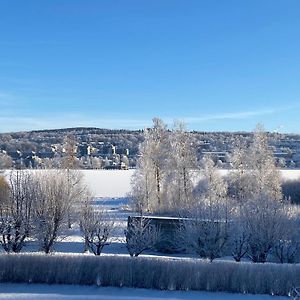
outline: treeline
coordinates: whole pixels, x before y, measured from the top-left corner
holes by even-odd
[[[0,176],[0,245],[6,253],[18,253],[23,251],[24,247],[29,240],[34,241],[37,246],[37,251],[42,251],[46,253],[52,252],[56,243],[62,239],[71,227],[75,224],[79,225],[83,240],[83,249],[90,251],[96,255],[100,255],[104,246],[108,244],[108,239],[111,235],[115,222],[109,218],[109,214],[92,205],[93,200],[86,186],[83,181],[80,171],[68,169],[61,170],[38,170],[30,172],[26,170],[14,170],[4,176]]]

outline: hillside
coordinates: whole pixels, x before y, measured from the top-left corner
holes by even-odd
[[[24,164],[26,168],[30,164],[24,160],[29,157],[31,167],[45,167],[46,164],[34,163],[32,156],[35,156],[41,159],[57,157],[61,157],[63,152],[62,146],[66,137],[71,137],[79,147],[77,154],[78,159],[85,156],[101,158],[101,162],[97,164],[97,168],[102,168],[106,157],[113,160],[112,155],[119,155],[118,159],[125,155],[129,160],[128,164],[130,168],[135,166],[138,153],[139,146],[143,139],[143,130],[116,130],[85,127],[69,128],[50,130],[45,130],[4,133],[0,134],[0,152],[6,153],[15,161],[22,159],[26,162]],[[209,153],[215,157],[216,162],[219,161],[225,163],[224,167],[228,167],[228,158],[234,146],[237,139],[241,137],[249,142],[252,140],[252,133],[244,132],[209,132],[191,131],[191,142],[194,146],[200,159],[204,153]],[[290,134],[268,133],[270,146],[278,160],[281,168],[296,168],[300,167],[300,134]],[[94,168],[91,163],[86,161],[81,163],[81,168]]]

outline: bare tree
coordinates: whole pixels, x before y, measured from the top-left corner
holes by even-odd
[[[136,257],[143,252],[147,250],[153,249],[155,245],[159,240],[160,236],[160,230],[152,224],[150,219],[146,218],[141,215],[137,217],[129,217],[127,230],[125,230],[126,242],[126,246],[129,253],[131,257]]]
[[[83,234],[85,243],[85,249],[90,251],[96,255],[100,255],[104,247],[109,244],[109,239],[112,233],[115,228],[115,223],[111,216],[106,211],[96,210],[91,204],[89,199],[87,199],[84,204],[82,208],[81,217],[81,230]]]
[[[2,193],[0,209],[0,244],[6,252],[20,252],[24,245],[26,238],[28,238],[32,230],[32,224],[33,210],[32,205],[34,200],[35,194],[32,189],[33,185],[33,179],[31,174],[25,171],[12,171],[9,178],[8,187],[6,187],[2,178],[2,183],[4,186],[5,197]],[[2,192],[3,194],[3,187]]]

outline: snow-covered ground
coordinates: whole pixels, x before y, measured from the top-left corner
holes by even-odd
[[[265,295],[251,295],[223,293],[200,292],[194,291],[162,291],[142,289],[122,288],[88,286],[64,285],[27,284],[0,284],[0,299],[29,300],[35,300],[39,299],[48,300],[125,300],[160,300],[164,299],[175,300],[245,300],[270,300],[274,299],[279,300],[287,300],[289,297],[277,297]]]

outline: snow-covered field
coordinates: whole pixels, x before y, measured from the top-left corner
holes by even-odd
[[[160,300],[164,299],[175,300],[245,300],[269,300],[273,299],[280,300],[287,300],[289,297],[277,297],[265,295],[250,295],[223,293],[200,292],[194,291],[162,291],[142,289],[122,288],[105,287],[85,286],[31,284],[0,284],[0,299],[29,300],[35,300],[39,299],[48,300],[125,300]]]

